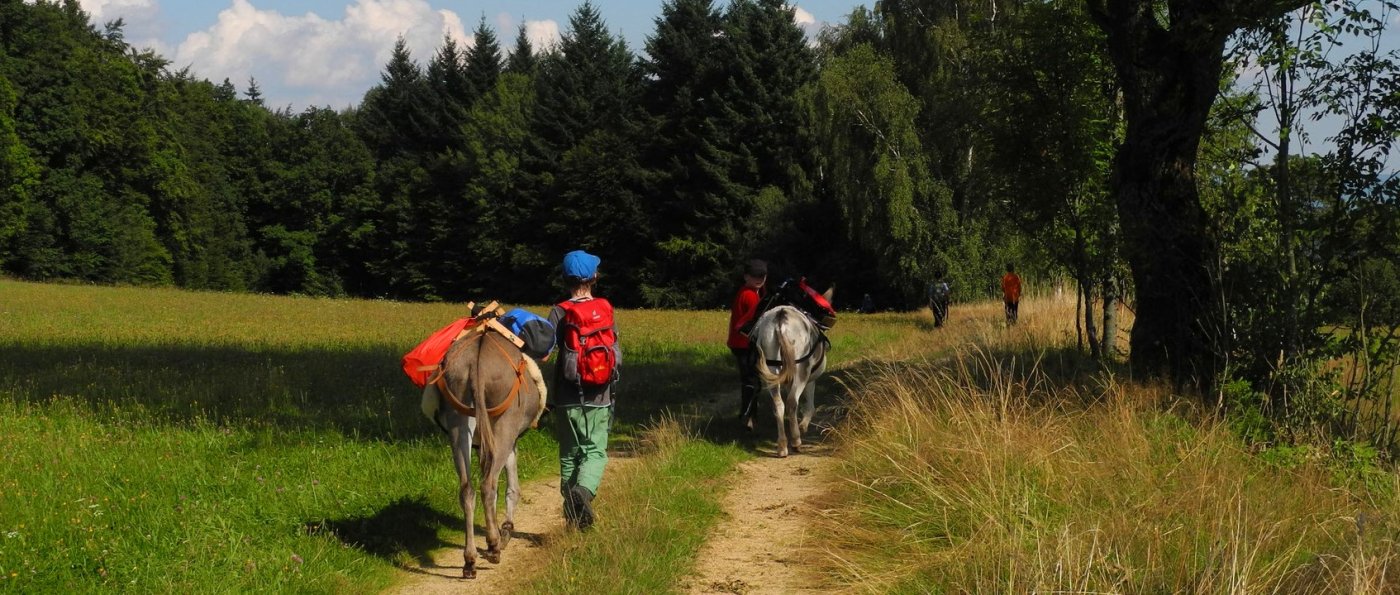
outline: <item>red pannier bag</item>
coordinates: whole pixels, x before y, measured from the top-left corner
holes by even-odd
[[[447,351],[460,333],[474,323],[472,318],[461,318],[435,332],[403,356],[402,365],[405,373],[420,389],[425,386],[435,367],[441,363]]]
[[[824,330],[828,330],[836,323],[836,311],[825,297],[807,284],[804,276],[799,280],[798,287],[805,295],[808,302],[808,310],[818,321],[819,326]]]

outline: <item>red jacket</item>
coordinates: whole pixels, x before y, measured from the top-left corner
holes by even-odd
[[[732,348],[746,349],[750,347],[750,342],[747,336],[741,333],[739,329],[754,319],[758,314],[757,310],[760,300],[760,295],[758,291],[746,285],[740,289],[732,304],[727,345]]]

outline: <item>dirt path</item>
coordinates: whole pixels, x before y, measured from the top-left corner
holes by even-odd
[[[739,595],[807,593],[826,592],[799,553],[812,538],[812,522],[818,512],[810,500],[824,491],[829,469],[835,463],[830,445],[823,439],[823,427],[834,420],[829,397],[818,392],[817,418],[804,436],[803,452],[777,459],[772,414],[764,407],[755,418],[761,425],[753,435],[760,437],[753,449],[756,458],[738,466],[732,487],[722,503],[727,514],[698,554],[696,572],[679,586],[682,592],[697,594],[729,593]],[[433,564],[404,568],[412,577],[386,592],[396,594],[430,594],[472,592],[510,593],[521,581],[521,577],[541,569],[549,544],[566,529],[559,509],[558,476],[551,476],[522,485],[521,502],[515,522],[518,531],[497,566],[478,558],[478,578],[471,581],[461,579],[461,535],[448,539],[456,545],[432,552]],[[703,400],[699,415],[714,415],[715,423],[733,423],[733,418],[722,418],[718,412],[728,410],[733,396],[726,393]],[[614,454],[609,461],[608,474],[627,473],[636,459]],[[485,539],[481,527],[477,527],[477,545],[484,547]]]
[[[560,509],[559,478],[555,475],[524,483],[516,516],[514,537],[504,551],[499,566],[478,557],[476,580],[463,580],[461,576],[463,562],[462,547],[464,540],[461,534],[447,538],[454,546],[432,551],[432,563],[403,568],[411,577],[385,592],[398,595],[439,594],[470,592],[493,593],[509,593],[521,583],[523,577],[542,568],[547,546],[554,537],[566,530]],[[607,474],[623,473],[635,460],[624,456],[611,455],[607,467]],[[476,528],[476,546],[485,548],[485,531],[479,524]],[[503,505],[499,514],[504,515]],[[500,487],[504,491],[504,479]]]
[[[829,446],[822,444],[820,434],[815,426],[810,431],[802,453],[783,459],[774,458],[776,449],[771,441],[756,449],[757,458],[740,465],[734,486],[723,501],[728,518],[721,522],[698,555],[696,573],[683,588],[688,593],[731,593],[741,595],[764,594],[815,593],[824,591],[797,553],[811,537],[811,520],[817,515],[810,498],[822,492],[826,471],[834,463]]]

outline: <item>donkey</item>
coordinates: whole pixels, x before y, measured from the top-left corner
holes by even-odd
[[[459,502],[465,514],[465,534],[463,578],[476,578],[476,553],[473,526],[475,502],[471,481],[472,445],[479,445],[482,474],[479,488],[484,510],[487,547],[482,553],[489,562],[497,563],[514,530],[513,518],[520,494],[515,443],[521,434],[536,423],[543,408],[546,388],[537,365],[504,336],[488,330],[457,340],[448,351],[438,372],[425,388],[422,407],[424,412],[448,433],[459,482]],[[497,492],[499,476],[503,469],[508,473],[505,521],[497,526]],[[449,407],[438,406],[444,400]],[[470,396],[464,400],[457,395]]]
[[[760,317],[752,333],[758,360],[756,364],[759,375],[773,399],[777,428],[778,457],[787,457],[790,444],[793,452],[800,452],[802,433],[807,430],[814,412],[814,396],[816,379],[824,372],[829,344],[815,322],[798,308],[784,305],[771,309]],[[798,417],[799,395],[802,406],[800,423]],[[767,354],[778,354],[780,359],[768,359]]]

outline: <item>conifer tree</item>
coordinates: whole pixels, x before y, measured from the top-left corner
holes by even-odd
[[[652,306],[687,307],[710,305],[720,302],[730,286],[729,272],[743,256],[739,252],[744,221],[736,217],[736,203],[747,198],[729,181],[727,169],[734,159],[729,147],[720,94],[727,74],[719,59],[723,49],[723,23],[711,0],[673,0],[663,4],[661,16],[656,19],[656,32],[646,41],[647,59],[642,63],[647,79],[643,102],[653,131],[646,153],[646,166],[651,173],[653,246],[645,268],[643,298]]]
[[[725,111],[726,137],[732,140],[729,149],[736,157],[729,165],[729,180],[740,187],[745,199],[734,202],[730,215],[746,223],[739,235],[747,240],[738,252],[772,251],[783,240],[770,231],[795,217],[791,210],[811,202],[813,194],[808,172],[812,169],[813,145],[800,98],[802,90],[816,81],[815,58],[801,29],[796,26],[793,9],[781,0],[734,0],[725,12],[725,45],[720,57],[727,70],[720,98]],[[787,266],[804,269],[812,265],[807,262],[788,262]]]
[[[501,50],[494,31],[488,27],[483,16],[474,33],[475,43],[465,56],[465,68],[464,75],[471,89],[473,99],[492,91],[502,70]]]
[[[636,302],[634,273],[651,233],[644,212],[640,190],[643,176],[638,164],[639,135],[637,102],[642,78],[634,58],[622,39],[609,33],[599,11],[587,1],[570,17],[570,29],[557,49],[542,60],[537,80],[537,103],[532,126],[534,132],[526,169],[534,173],[543,221],[537,228],[547,248],[539,260],[553,265],[566,250],[582,247],[604,256],[613,275],[613,297],[622,303]]]
[[[506,72],[528,75],[534,75],[537,63],[537,58],[533,47],[527,36],[526,26],[522,23],[519,27],[514,47],[511,52],[505,66]]]

